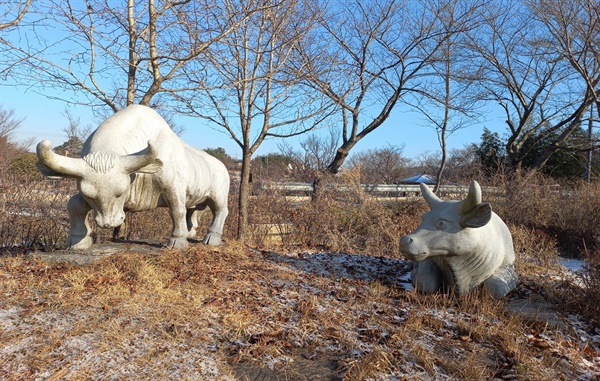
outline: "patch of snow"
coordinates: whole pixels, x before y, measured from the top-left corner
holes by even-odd
[[[566,258],[560,258],[560,263],[568,270],[572,272],[580,272],[583,268],[585,264],[585,261],[580,259]]]

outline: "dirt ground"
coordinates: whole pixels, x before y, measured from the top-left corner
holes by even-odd
[[[294,250],[266,251],[231,242],[216,248],[196,244],[185,250],[168,250],[153,242],[125,242],[96,246],[88,253],[57,252],[2,256],[0,262],[0,380],[404,380],[478,380],[482,379],[543,380],[597,380],[600,371],[599,336],[575,316],[560,316],[528,279],[521,280],[517,291],[500,301],[478,292],[462,298],[446,295],[424,296],[415,293],[409,283],[409,265],[404,259],[356,254]]]

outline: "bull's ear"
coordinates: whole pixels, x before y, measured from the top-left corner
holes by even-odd
[[[492,214],[492,209],[490,204],[486,202],[487,203],[481,203],[472,208],[468,211],[462,213],[461,218],[461,225],[463,228],[466,227],[476,228],[481,227],[485,225],[490,221]]]
[[[151,141],[148,141],[147,147],[141,151],[130,155],[121,156],[119,160],[121,161],[124,168],[127,173],[154,173],[161,169],[163,165],[163,162],[157,158],[157,154],[154,145]]]
[[[163,163],[160,159],[156,158],[155,160],[134,172],[137,173],[143,173],[150,174],[154,173],[158,171],[163,168]]]

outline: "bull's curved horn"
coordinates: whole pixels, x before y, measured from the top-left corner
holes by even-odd
[[[152,142],[148,140],[148,146],[143,150],[133,154],[121,156],[120,159],[126,172],[131,173],[141,171],[152,173],[161,169],[163,164],[161,160],[157,158],[157,153]]]
[[[45,175],[57,175],[67,177],[73,177],[80,178],[86,173],[87,164],[80,158],[71,158],[57,154],[52,150],[50,141],[44,140],[37,144],[36,151],[39,162],[42,165],[40,169]],[[48,173],[47,168],[52,171]]]
[[[439,204],[443,202],[442,200],[438,198],[428,186],[423,183],[420,183],[420,187],[423,197],[431,209],[433,209]]]
[[[482,202],[482,193],[480,185],[473,179],[470,185],[468,194],[466,198],[463,202],[462,209],[462,213],[467,213],[470,211]]]

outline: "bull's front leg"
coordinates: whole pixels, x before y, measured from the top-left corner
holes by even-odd
[[[187,214],[187,209],[182,197],[181,199],[169,200],[170,216],[172,220],[173,226],[172,234],[169,240],[167,247],[172,248],[187,248],[189,245],[187,239],[189,234],[188,229],[188,225],[186,216]]]
[[[430,259],[426,259],[420,262],[412,261],[411,282],[417,292],[428,294],[435,293],[442,291],[444,284],[442,271],[434,261]]]
[[[70,218],[70,231],[66,246],[67,246],[67,250],[82,250],[89,249],[92,245],[93,241],[91,237],[92,229],[88,219],[88,215],[92,209],[89,205],[83,198],[81,194],[76,194],[70,198],[67,204],[67,208]]]

